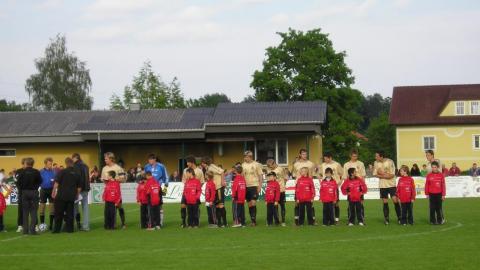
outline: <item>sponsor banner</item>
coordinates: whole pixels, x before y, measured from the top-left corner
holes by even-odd
[[[480,177],[459,176],[457,177],[446,177],[446,182],[447,198],[476,197],[480,197]],[[166,194],[163,198],[164,203],[180,203],[183,191],[183,183],[179,182],[170,182]],[[137,183],[121,183],[122,199],[124,203],[136,203],[136,193]],[[369,192],[365,195],[365,199],[379,199],[379,178],[366,178],[365,181]],[[102,196],[104,188],[104,184],[100,183],[91,184],[91,190],[89,193],[89,203],[103,203]],[[424,190],[425,182],[425,178],[421,177],[414,177],[416,188],[417,198],[425,198]],[[286,201],[294,201],[295,191],[295,180],[288,180],[286,184]],[[12,192],[7,200],[7,204],[18,204],[18,194],[16,186],[12,186]],[[225,190],[226,200],[231,200],[231,183],[228,182]],[[315,200],[319,200],[319,179],[314,179],[316,193]],[[266,186],[266,182],[264,182],[259,196],[259,200],[263,200]],[[202,185],[202,192],[201,201],[204,202],[204,195],[205,185]],[[346,200],[346,196],[340,194],[340,200]]]

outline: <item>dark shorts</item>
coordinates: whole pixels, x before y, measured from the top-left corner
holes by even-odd
[[[388,199],[389,195],[392,197],[396,196],[396,187],[391,187],[389,188],[380,188],[380,198],[383,199]]]
[[[286,201],[286,197],[285,192],[281,192],[280,195],[279,203],[285,203]]]
[[[220,204],[224,204],[225,202],[225,187],[221,187],[221,188],[216,190],[215,199],[215,203],[216,205]]]
[[[246,190],[246,201],[248,202],[253,200],[257,200],[258,198],[258,196],[257,187],[247,187]]]
[[[53,189],[45,189],[41,188],[40,191],[40,203],[44,204],[48,202],[47,201],[50,203],[53,203],[52,193]]]

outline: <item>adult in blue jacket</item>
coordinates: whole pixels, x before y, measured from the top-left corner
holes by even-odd
[[[40,202],[39,206],[40,218],[40,224],[46,228],[45,219],[45,209],[48,201],[49,223],[49,227],[50,231],[53,229],[54,211],[53,207],[54,203],[52,196],[52,191],[53,189],[56,172],[53,167],[53,160],[50,156],[44,159],[44,168],[40,169],[40,173],[42,181],[40,188]]]
[[[169,179],[168,174],[166,168],[162,163],[158,162],[158,157],[154,154],[149,154],[148,157],[148,162],[145,166],[144,168],[144,172],[151,172],[153,177],[157,180],[160,186],[162,186],[162,183],[164,188],[168,187]],[[160,225],[163,226],[164,216],[163,208],[162,205],[163,201],[160,205]]]

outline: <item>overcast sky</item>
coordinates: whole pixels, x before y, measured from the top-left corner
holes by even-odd
[[[87,63],[93,83],[94,109],[108,108],[110,95],[120,93],[147,59],[151,61],[154,69],[167,82],[177,75],[186,98],[197,97],[206,93],[223,92],[237,102],[254,91],[249,87],[254,70],[261,68],[266,47],[278,44],[280,38],[274,33],[286,31],[290,27],[300,30],[319,28],[330,35],[336,50],[348,52],[346,60],[356,79],[354,87],[367,94],[378,92],[387,96],[391,95],[393,86],[406,85],[480,83],[480,1],[402,0],[331,0],[309,1],[239,0],[226,1],[146,0],[101,0],[79,1],[45,0],[28,1],[0,0],[0,97],[19,102],[29,101],[24,89],[25,80],[35,71],[34,59],[42,56],[49,39],[60,33],[66,34],[68,49]]]

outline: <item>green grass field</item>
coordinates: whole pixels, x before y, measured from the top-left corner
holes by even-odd
[[[126,205],[128,229],[107,232],[103,228],[103,205],[91,206],[92,231],[55,235],[47,233],[37,236],[23,236],[15,232],[16,207],[9,207],[5,216],[8,233],[0,233],[0,260],[2,269],[182,269],[478,269],[480,262],[478,254],[480,247],[480,199],[447,199],[444,209],[448,224],[433,227],[427,223],[427,200],[418,200],[415,204],[415,226],[383,225],[382,209],[380,200],[366,201],[366,227],[345,227],[346,205],[342,204],[342,224],[335,227],[293,227],[292,203],[288,204],[287,215],[288,227],[264,227],[265,207],[263,203],[259,205],[258,227],[211,229],[206,228],[206,211],[202,206],[201,229],[180,229],[179,224],[179,204],[165,205],[166,227],[159,231],[143,231],[139,229],[139,215],[138,206],[133,204]],[[321,204],[315,202],[317,217],[321,219]]]

